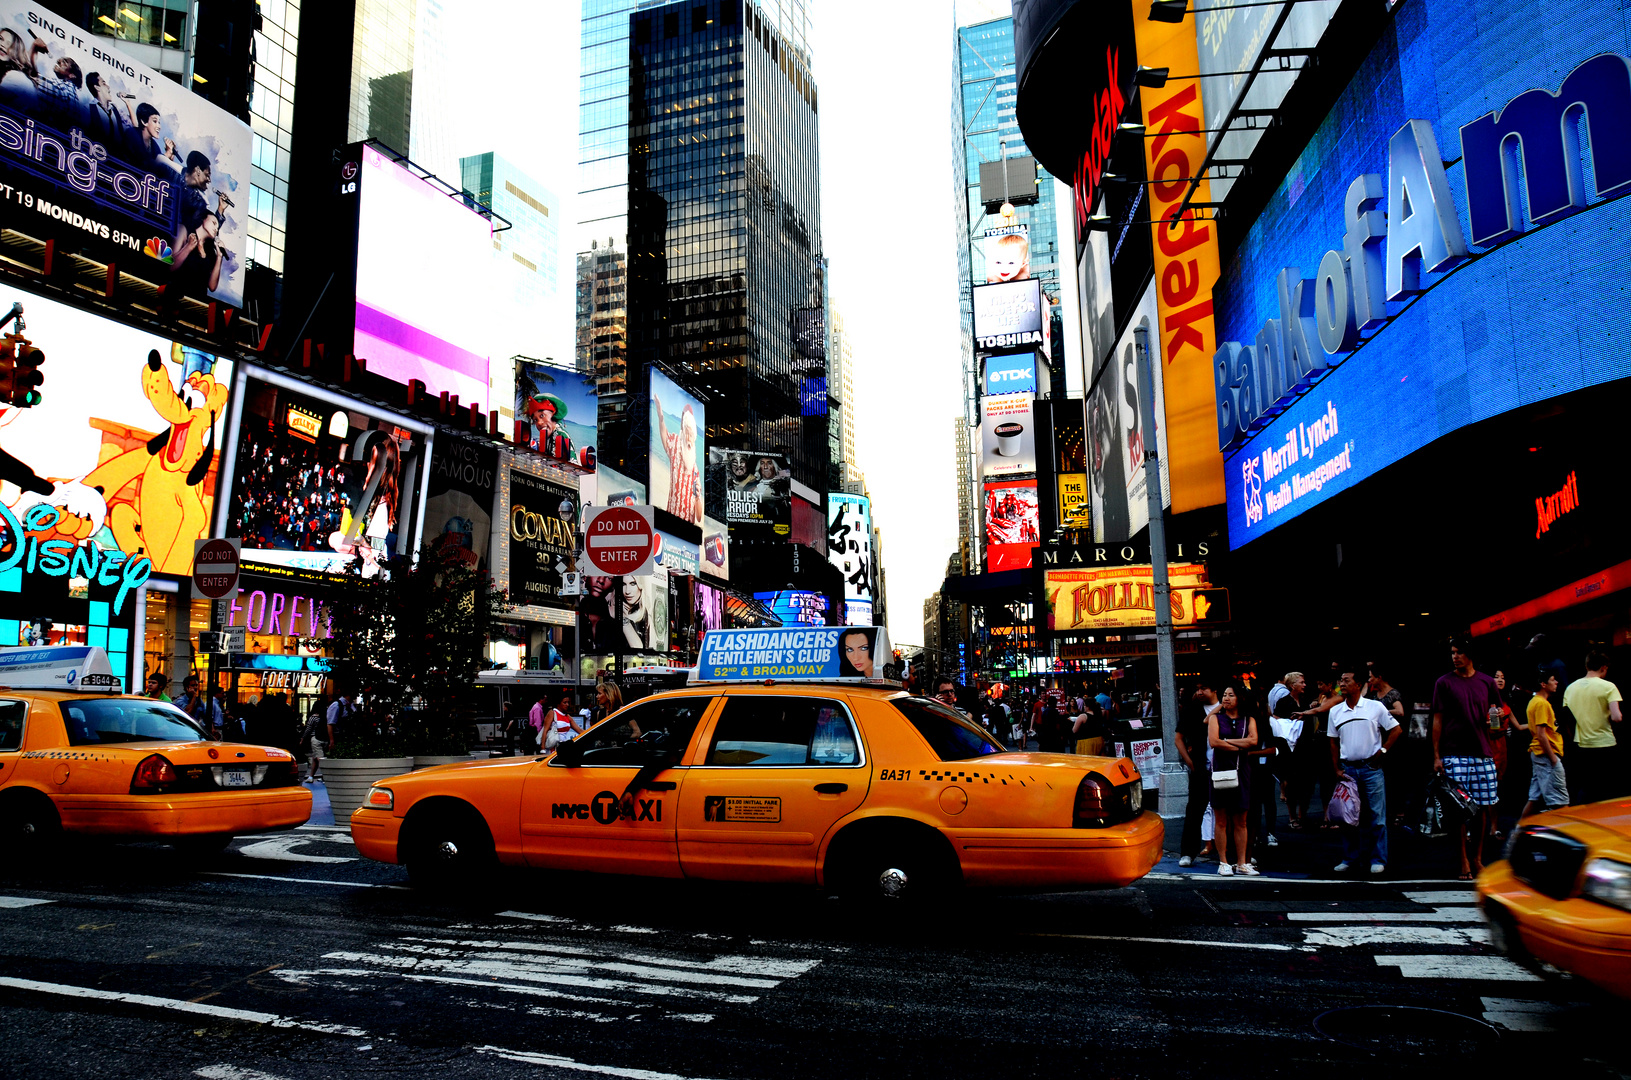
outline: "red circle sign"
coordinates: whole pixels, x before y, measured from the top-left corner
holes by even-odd
[[[603,509],[587,526],[585,550],[590,564],[598,574],[610,576],[626,575],[639,569],[651,558],[655,537],[648,522],[642,514],[626,506],[613,506]]]
[[[236,547],[230,542],[223,540],[210,540],[198,547],[195,554],[193,578],[195,588],[206,598],[219,599],[226,597],[236,589],[239,575],[239,556]]]

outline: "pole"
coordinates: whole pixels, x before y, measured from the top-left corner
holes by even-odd
[[[612,635],[612,644],[614,656],[614,678],[621,689],[623,679],[623,658],[625,646],[622,624],[623,613],[622,586],[624,578],[614,578],[614,614]]]
[[[1146,327],[1135,328],[1138,369],[1141,423],[1144,436],[1144,463],[1149,519],[1149,540],[1152,563],[1153,599],[1155,609],[1159,697],[1163,758],[1159,803],[1163,819],[1181,821],[1187,807],[1188,785],[1177,752],[1175,740],[1178,715],[1168,562],[1154,398],[1155,379]]]

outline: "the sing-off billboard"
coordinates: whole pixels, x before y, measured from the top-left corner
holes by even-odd
[[[250,131],[245,124],[160,73],[120,53],[109,38],[94,35],[39,6],[19,0],[0,0],[0,176],[7,186],[0,200],[8,226],[33,237],[57,239],[196,297],[208,296],[241,307],[249,205]]]
[[[1601,0],[1570,8],[1571,23],[1595,28],[1591,38],[1524,34],[1520,46],[1510,3],[1426,1],[1407,7],[1339,101],[1241,245],[1217,292],[1219,346],[1214,367],[1219,444],[1225,448],[1230,540],[1237,548],[1454,429],[1560,394],[1631,375],[1631,307],[1618,301],[1619,286],[1631,278],[1631,251],[1622,240],[1631,221],[1631,202],[1605,200],[1631,190],[1631,60],[1631,40],[1614,5]],[[1621,52],[1590,55],[1606,43]]]

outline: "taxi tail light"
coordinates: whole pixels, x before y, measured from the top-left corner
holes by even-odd
[[[164,787],[178,782],[179,778],[173,764],[160,755],[150,755],[139,763],[136,767],[131,785],[131,793],[159,791]]]
[[[1076,793],[1073,821],[1073,828],[1101,828],[1111,824],[1111,803],[1112,787],[1107,779],[1096,773],[1090,773],[1081,780]]]

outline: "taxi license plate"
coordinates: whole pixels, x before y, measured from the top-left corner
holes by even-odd
[[[236,787],[252,787],[251,771],[244,769],[224,769],[221,775],[221,786],[229,788]]]

